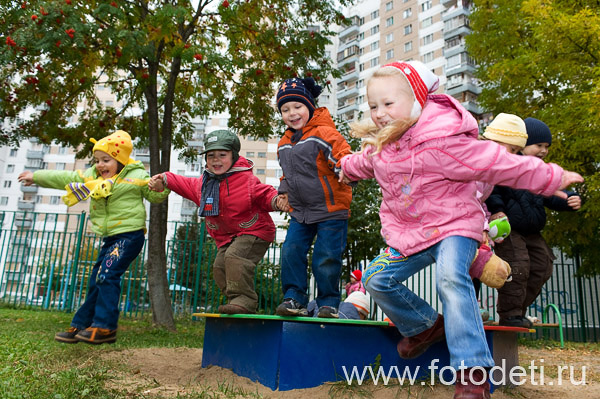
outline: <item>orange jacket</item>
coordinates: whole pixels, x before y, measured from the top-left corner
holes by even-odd
[[[351,153],[351,148],[345,139],[337,130],[327,108],[318,108],[301,133],[287,128],[278,145],[278,160],[284,172],[280,182],[279,193],[288,193],[289,204],[292,208],[291,214],[299,223],[313,223],[329,220],[348,219],[350,205],[352,198],[352,190],[350,186],[338,182],[338,173],[340,169],[340,159],[344,156]]]

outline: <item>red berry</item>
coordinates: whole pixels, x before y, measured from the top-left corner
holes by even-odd
[[[225,8],[228,8],[230,4],[229,3],[227,0],[225,0],[222,2],[222,6]]]
[[[31,19],[34,21],[38,18],[37,15],[35,15],[35,14],[31,16]]]
[[[194,58],[199,61],[201,61],[203,58],[202,54],[197,53],[197,54],[194,55]]]

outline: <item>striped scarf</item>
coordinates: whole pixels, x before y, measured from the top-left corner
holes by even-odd
[[[232,175],[235,172],[230,172],[220,175],[216,175],[205,170],[202,177],[202,188],[200,208],[200,216],[219,216],[219,199],[220,183],[228,177]]]

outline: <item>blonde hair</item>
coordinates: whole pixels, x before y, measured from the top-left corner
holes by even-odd
[[[364,151],[367,147],[372,146],[376,150],[370,155],[374,155],[380,152],[384,145],[397,140],[401,138],[406,131],[417,121],[418,117],[415,117],[404,120],[395,120],[381,129],[377,128],[371,118],[358,122],[352,123],[350,126],[351,130],[350,134],[354,137],[362,139],[361,151]],[[369,79],[367,86],[373,79],[389,77],[398,77],[404,82],[402,86],[407,94],[415,101],[414,95],[407,79],[397,67],[383,67],[376,70]]]

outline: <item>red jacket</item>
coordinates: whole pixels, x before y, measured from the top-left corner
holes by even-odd
[[[229,171],[234,173],[222,181],[219,188],[219,215],[206,217],[207,230],[215,240],[218,248],[232,241],[235,237],[246,234],[255,236],[267,241],[272,242],[275,238],[276,229],[269,212],[273,211],[273,205],[277,192],[273,186],[261,183],[252,171],[253,164],[241,156]],[[194,202],[199,206],[201,202],[202,178],[194,178],[181,176],[170,172],[165,172],[168,189]]]

